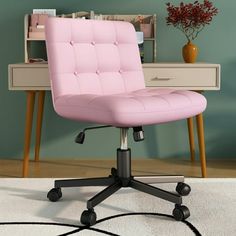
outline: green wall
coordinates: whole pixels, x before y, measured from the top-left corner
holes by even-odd
[[[24,92],[16,92],[8,91],[7,72],[7,65],[11,63],[22,62],[24,57],[23,38],[23,15],[31,12],[33,8],[56,8],[58,13],[68,13],[77,11],[92,10],[101,13],[151,14],[156,13],[158,17],[157,36],[158,41],[157,56],[159,62],[182,61],[181,49],[185,42],[184,35],[172,27],[167,27],[165,21],[166,12],[165,1],[149,0],[67,0],[1,0],[0,5],[0,110],[0,158],[22,158],[26,97]],[[198,61],[220,63],[222,67],[222,86],[221,91],[211,91],[204,93],[208,100],[208,107],[205,113],[205,128],[207,152],[208,158],[236,158],[236,152],[236,93],[236,37],[235,18],[236,0],[213,1],[221,12],[206,29],[201,33],[195,42],[198,46],[200,51]],[[56,115],[52,108],[50,93],[46,93],[45,110],[43,128],[41,154],[42,158],[114,158],[115,150],[119,144],[118,129],[107,129],[88,132],[86,143],[82,146],[74,143],[74,138],[80,129],[87,125],[66,120]],[[173,123],[157,126],[149,126],[145,127],[146,140],[141,143],[134,143],[130,137],[130,145],[133,149],[133,155],[137,158],[189,157],[186,121],[179,121]],[[171,1],[177,3],[180,1]]]

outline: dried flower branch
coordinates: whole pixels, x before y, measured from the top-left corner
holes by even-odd
[[[183,32],[189,42],[197,37],[199,33],[203,30],[206,25],[209,25],[212,20],[213,16],[216,16],[218,13],[218,9],[213,6],[213,3],[208,0],[204,0],[203,3],[199,3],[199,1],[195,1],[194,3],[190,3],[184,4],[182,1],[179,6],[175,6],[170,3],[166,3],[167,7],[168,16],[166,17],[166,21],[167,25],[172,25]]]

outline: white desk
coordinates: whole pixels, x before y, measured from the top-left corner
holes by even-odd
[[[178,63],[145,63],[143,65],[144,75],[147,87],[168,87],[170,88],[200,91],[211,90],[220,90],[220,65],[218,64],[198,63],[194,64]],[[50,90],[50,84],[48,72],[48,64],[24,63],[20,63],[18,64],[13,64],[9,65],[9,90]]]
[[[9,65],[9,90],[22,90],[27,92],[27,107],[26,116],[25,137],[24,152],[23,177],[28,176],[28,168],[30,145],[35,97],[36,93],[39,93],[36,132],[35,160],[38,161],[39,157],[42,122],[45,90],[50,90],[50,84],[48,72],[48,64],[33,64],[21,63],[19,64],[13,64]],[[151,87],[165,87],[177,89],[192,90],[197,91],[216,90],[220,89],[220,64],[198,63],[194,64],[178,63],[144,63],[143,67],[146,86]],[[196,116],[201,165],[202,172],[202,176],[206,178],[206,169],[205,146],[204,138],[203,117],[201,113],[200,115]],[[192,117],[187,119],[188,124],[189,138],[191,156],[191,160],[194,161],[195,157],[194,135],[193,126],[193,121]]]

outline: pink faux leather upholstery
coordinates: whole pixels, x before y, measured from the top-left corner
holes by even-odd
[[[55,18],[49,18],[46,25],[46,41],[54,107],[57,113],[62,116],[74,120],[113,125],[119,127],[130,127],[167,122],[181,119],[193,116],[204,111],[206,107],[206,99],[201,95],[197,93],[188,91],[176,91],[168,89],[157,89],[145,88],[144,80],[137,42],[135,31],[133,25],[127,22],[86,20]]]

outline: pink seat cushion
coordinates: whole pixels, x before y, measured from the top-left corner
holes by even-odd
[[[145,88],[144,78],[141,63],[135,30],[132,24],[126,22],[112,21],[81,20],[76,19],[49,18],[46,24],[46,40],[49,68],[54,107],[57,113],[64,117],[80,121],[107,124],[122,127],[130,127],[144,125],[155,124],[177,120],[193,116],[202,112],[206,106],[206,99],[201,95],[197,93],[188,91],[175,91],[167,89],[155,89]]]
[[[64,117],[71,119],[89,122],[113,125],[119,127],[129,127],[162,123],[187,118],[203,112],[206,107],[206,99],[201,95],[195,92],[185,91],[176,91],[168,89],[155,89],[148,88],[131,92],[104,96],[91,94],[77,95],[65,95],[56,100],[56,109],[57,113]]]

